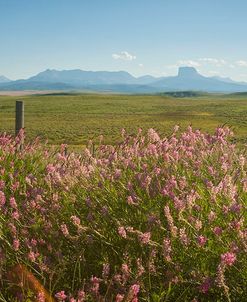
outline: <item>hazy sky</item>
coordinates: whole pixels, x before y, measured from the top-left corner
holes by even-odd
[[[241,0],[73,0],[0,0],[0,75],[4,75],[12,79],[25,78],[48,68],[54,69],[115,70],[125,70],[135,75],[151,74],[157,76],[177,74],[177,66],[195,66],[202,74],[210,76],[217,75],[230,77],[234,79],[247,81],[247,0]]]

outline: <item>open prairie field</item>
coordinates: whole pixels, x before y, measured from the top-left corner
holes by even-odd
[[[182,129],[186,127],[190,124],[195,128],[199,128],[205,131],[213,131],[217,126],[225,124],[232,127],[239,142],[246,142],[247,138],[247,95],[212,95],[187,98],[177,98],[170,96],[146,95],[117,95],[95,94],[77,94],[73,95],[65,94],[52,94],[50,95],[30,95],[18,97],[14,96],[0,96],[0,130],[13,131],[14,127],[15,109],[15,100],[20,99],[25,100],[25,124],[27,137],[31,138],[39,136],[43,139],[48,139],[50,144],[55,144],[66,143],[72,145],[84,145],[88,140],[92,139],[97,140],[101,134],[105,137],[105,143],[113,143],[117,141],[122,128],[125,128],[128,133],[135,133],[139,127],[144,129],[153,128],[161,134],[169,134],[175,124],[180,125]]]

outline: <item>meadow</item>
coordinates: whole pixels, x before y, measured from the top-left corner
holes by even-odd
[[[154,128],[162,135],[168,135],[175,124],[179,124],[183,130],[191,123],[194,127],[206,131],[213,132],[216,127],[225,124],[233,128],[238,142],[246,142],[247,132],[247,95],[209,95],[185,98],[177,98],[169,96],[147,95],[122,95],[90,94],[67,95],[59,94],[54,95],[23,96],[19,98],[25,101],[25,116],[26,136],[30,139],[40,136],[43,140],[48,139],[50,144],[58,144],[65,143],[71,145],[86,145],[90,139],[98,139],[100,135],[104,135],[104,143],[115,143],[118,139],[121,129],[125,128],[128,133],[134,133],[140,128],[146,130],[150,128]],[[15,102],[19,97],[12,97],[0,96],[0,130],[13,131],[14,127],[15,109]]]
[[[63,144],[57,151],[36,141],[22,146],[23,132],[16,138],[0,135],[0,302],[22,301],[27,302],[159,302],[246,301],[247,291],[247,232],[246,228],[247,170],[246,149],[231,144],[232,133],[229,128],[217,128],[212,136],[188,127],[184,133],[176,126],[168,138],[161,136],[153,129],[149,129],[146,135],[139,130],[133,137],[122,131],[118,145],[100,145],[96,148],[90,145],[80,153],[67,153]],[[45,298],[45,294],[41,287],[28,287],[23,274],[22,266],[37,278],[55,300]],[[19,278],[10,276],[13,270],[18,271]]]
[[[247,294],[247,213],[246,209],[247,193],[247,160],[246,151],[247,123],[246,119],[247,103],[244,95],[208,95],[184,98],[166,96],[92,95],[61,95],[21,96],[25,103],[26,135],[22,130],[17,137],[12,136],[14,125],[14,108],[16,97],[0,97],[0,110],[1,130],[10,130],[8,134],[0,132],[0,302],[204,302],[208,301],[225,302],[245,302]],[[31,286],[24,277],[24,271],[38,279],[39,285]],[[71,144],[68,149],[64,143]]]

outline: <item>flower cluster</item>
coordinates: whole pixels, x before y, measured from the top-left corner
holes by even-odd
[[[41,144],[37,141],[20,147],[23,141],[23,134],[16,138],[4,134],[0,134],[0,268],[2,300],[15,301],[14,294],[5,276],[17,262],[25,264],[57,301],[75,302],[92,301],[176,301],[222,301],[226,300],[239,301],[246,294],[247,282],[247,213],[246,209],[247,195],[247,166],[246,153],[243,147],[236,147],[231,141],[231,131],[227,128],[218,128],[214,134],[203,133],[190,127],[183,133],[177,126],[169,137],[161,137],[151,128],[145,136],[140,130],[136,136],[128,136],[123,130],[122,141],[117,145],[90,145],[80,153],[66,152],[65,145],[59,150]],[[41,293],[33,293],[38,301],[45,300]],[[29,294],[22,288],[22,294]]]

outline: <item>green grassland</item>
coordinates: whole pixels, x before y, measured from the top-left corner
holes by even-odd
[[[20,99],[25,100],[25,125],[27,136],[29,139],[39,136],[43,139],[48,139],[50,144],[55,144],[66,143],[72,145],[85,145],[90,138],[97,142],[100,135],[105,136],[104,143],[115,143],[119,138],[122,127],[126,129],[128,133],[136,132],[138,128],[146,129],[153,128],[157,130],[162,134],[169,134],[175,124],[180,125],[182,129],[190,124],[194,127],[211,132],[218,126],[226,124],[232,127],[236,135],[237,140],[242,143],[247,143],[247,95],[199,95],[195,97],[186,97],[180,98],[167,95],[127,95],[85,94],[56,94],[52,95],[40,95],[24,96],[20,98],[5,96],[0,96],[0,131],[8,130],[13,132],[15,120],[15,100]]]

